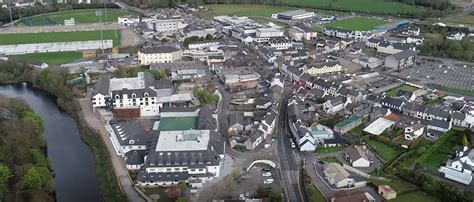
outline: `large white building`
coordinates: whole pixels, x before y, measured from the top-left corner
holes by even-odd
[[[182,56],[182,50],[175,46],[171,46],[167,45],[169,46],[158,46],[154,47],[146,48],[143,49],[138,52],[138,59],[142,65],[148,65],[154,63],[168,63],[177,61],[181,60]]]
[[[222,165],[224,156],[224,147],[223,142],[213,140],[219,135],[212,130],[186,130],[184,131],[161,131],[157,142],[148,150],[148,154],[145,156],[142,168],[138,174],[138,184],[141,186],[166,186],[179,183],[183,181],[189,183],[191,187],[191,192],[195,191],[208,181],[220,176],[220,169]]]
[[[255,33],[257,38],[261,38],[278,37],[283,37],[284,33],[283,34],[283,30],[275,28],[258,28]]]
[[[290,11],[278,13],[272,14],[272,18],[278,18],[286,20],[293,20],[309,18],[314,16],[315,14],[314,12],[310,12],[303,10],[292,10],[294,11]]]
[[[139,72],[137,77],[127,78],[114,78],[110,79],[105,77],[101,78],[97,83],[92,92],[92,104],[94,108],[106,108],[120,114],[121,112],[128,111],[128,116],[134,117],[141,116],[156,116],[160,114],[160,109],[163,107],[186,106],[195,101],[194,97],[191,93],[173,94],[172,84],[170,80],[155,80],[151,74],[142,72]]]
[[[165,18],[161,19],[155,18],[147,18],[142,20],[147,23],[147,27],[158,32],[177,32],[181,30],[187,26],[189,24],[186,24],[182,18]]]
[[[63,42],[41,43],[27,44],[5,45],[0,45],[0,54],[11,55],[17,55],[33,53],[59,52],[70,51],[94,50],[103,48],[104,49],[113,48],[113,40],[92,40],[90,41],[79,41]]]
[[[318,63],[308,64],[306,67],[306,73],[310,74],[312,76],[316,76],[320,74],[333,73],[335,73],[343,71],[343,68],[338,61],[335,62]]]

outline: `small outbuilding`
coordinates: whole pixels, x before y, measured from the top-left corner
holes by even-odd
[[[391,186],[385,185],[379,185],[378,187],[378,191],[379,195],[381,195],[384,199],[388,200],[393,199],[397,197],[397,192],[390,187]]]

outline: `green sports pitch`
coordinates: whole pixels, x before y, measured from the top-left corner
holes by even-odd
[[[105,14],[104,9],[82,9],[80,10],[75,10],[63,11],[40,15],[24,18],[18,21],[15,25],[20,26],[38,26],[53,25],[64,24],[64,20],[74,18],[77,24],[98,23],[101,21],[105,23]],[[107,22],[116,22],[118,17],[126,15],[134,14],[134,13],[126,10],[116,9],[106,9],[107,17]],[[101,19],[96,15],[96,11],[101,11],[102,15]]]
[[[197,127],[197,117],[162,117],[159,123],[158,130],[163,131],[174,131],[183,130],[196,129]]]
[[[0,35],[0,45],[14,45],[19,44],[42,43],[63,42],[80,41],[97,40],[101,40],[101,36],[100,31],[74,31],[72,32],[54,32],[32,33],[24,33],[8,34],[4,34]],[[120,42],[121,30],[103,30],[103,40],[113,40],[114,47],[120,46]]]
[[[344,29],[356,31],[366,31],[371,30],[381,25],[388,24],[389,22],[383,20],[371,18],[361,17],[355,17],[351,18],[335,21],[329,23],[323,24],[320,26],[327,27],[342,28]]]

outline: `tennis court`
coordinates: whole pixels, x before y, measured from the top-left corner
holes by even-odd
[[[197,117],[162,117],[159,122],[158,130],[161,131],[172,131],[181,130],[196,129],[197,125]]]

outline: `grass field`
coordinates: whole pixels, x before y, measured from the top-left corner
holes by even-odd
[[[385,181],[379,180],[372,179],[368,180],[370,181],[376,185],[388,185],[398,193],[416,189],[417,187],[414,185],[410,183],[406,182],[402,180],[396,179],[389,179],[392,181]]]
[[[466,16],[462,16],[454,18],[448,20],[448,22],[455,23],[463,24],[474,25],[474,15],[464,15]]]
[[[448,138],[438,147],[433,149],[432,153],[429,153],[428,150],[424,153],[428,154],[428,155],[425,161],[419,162],[425,168],[434,171],[438,170],[440,166],[444,165],[454,152],[454,148],[458,145],[460,144],[459,141],[459,135],[457,135],[458,132],[453,130],[449,130],[446,134],[442,135]],[[441,139],[437,140],[441,142]],[[447,134],[450,133],[452,134]]]
[[[329,163],[337,163],[342,165],[341,161],[336,157],[326,157],[322,159],[324,162]]]
[[[320,202],[327,201],[325,197],[322,194],[315,186],[311,184],[312,185],[308,185],[308,190],[311,197],[311,201],[316,202]]]
[[[341,151],[345,149],[346,148],[341,146],[337,146],[335,147],[317,147],[316,153],[317,152],[319,154],[328,153],[332,153]]]
[[[224,15],[234,16],[232,15],[245,16],[255,16],[270,17],[274,13],[281,12],[298,9],[296,8],[286,7],[272,6],[258,5],[238,4],[240,5],[234,4],[213,4],[208,6],[209,10],[199,15],[205,19],[211,19],[215,16]]]
[[[399,90],[403,90],[411,92],[415,92],[415,91],[420,89],[406,84],[403,84],[398,87],[393,89],[392,89],[387,92],[388,94],[388,95],[392,96],[396,96]]]
[[[366,141],[367,144],[371,146],[375,151],[378,154],[384,159],[387,161],[389,161],[394,158],[399,154],[399,151],[396,150],[382,142],[372,139],[368,138]]]
[[[398,2],[387,1],[383,0],[336,0],[338,1],[330,0],[282,0],[283,3],[289,6],[294,6],[306,8],[313,8],[335,10],[341,11],[356,12],[360,12],[382,14],[404,14],[411,13],[411,14],[424,11],[424,8],[410,5]]]
[[[37,43],[60,42],[78,41],[97,40],[101,39],[100,31],[77,31],[73,32],[55,32],[33,33],[24,33],[8,34],[4,34],[0,35],[0,45],[11,45],[20,44]],[[113,40],[114,47],[120,46],[120,30],[103,30],[103,36],[104,40]]]
[[[38,26],[60,24],[64,24],[64,20],[66,19],[75,18],[76,24],[97,23],[101,22],[98,16],[97,17],[95,12],[99,10],[102,11],[102,22],[105,22],[105,14],[103,9],[82,9],[80,10],[73,10],[57,12],[41,15],[24,18],[14,25],[21,26]],[[107,9],[107,22],[116,22],[118,17],[126,15],[133,14],[127,10],[115,9]]]
[[[191,129],[195,129],[197,125],[197,118],[195,117],[165,117],[160,119],[158,130],[163,131],[185,130]]]
[[[415,191],[417,192],[413,192],[397,196],[397,198],[389,200],[391,201],[389,202],[419,202],[439,202],[440,200],[423,192],[419,191]]]
[[[340,28],[351,30],[364,31],[371,30],[378,26],[383,25],[389,23],[386,21],[372,18],[360,17],[355,17],[351,18],[335,21],[328,23],[322,25],[322,26]]]
[[[54,52],[50,53],[37,53],[14,56],[12,57],[15,58],[27,61],[38,61],[46,63],[50,65],[57,65],[69,63],[82,58],[83,54],[80,52]]]

